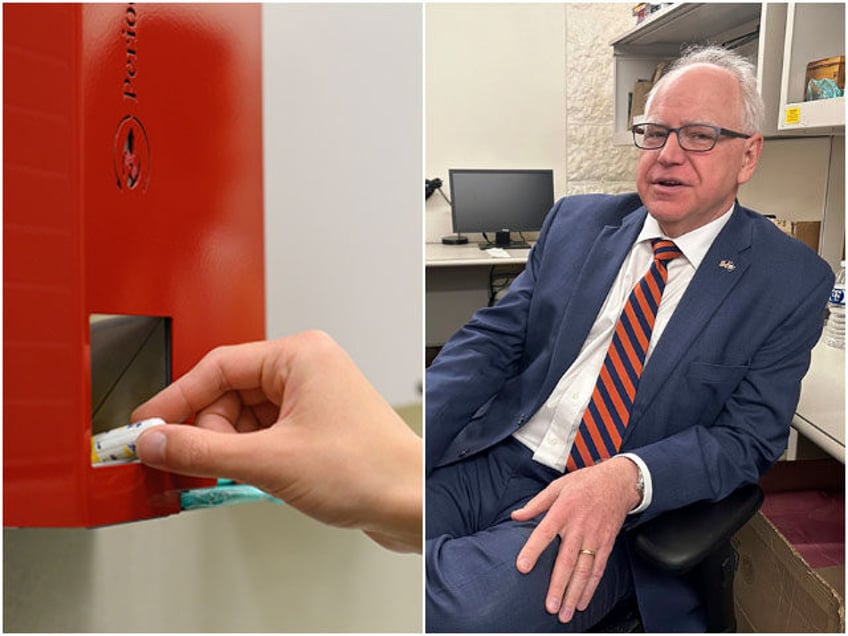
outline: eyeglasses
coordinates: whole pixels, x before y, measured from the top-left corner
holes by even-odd
[[[690,124],[675,128],[653,123],[643,123],[632,126],[633,141],[637,148],[648,150],[655,150],[663,148],[672,132],[677,134],[679,146],[684,150],[695,152],[704,152],[712,150],[722,135],[729,137],[747,139],[752,135],[738,132],[707,124]]]

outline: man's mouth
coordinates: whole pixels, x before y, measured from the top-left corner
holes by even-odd
[[[658,179],[654,180],[654,184],[663,187],[677,187],[686,185],[682,181],[675,179]]]

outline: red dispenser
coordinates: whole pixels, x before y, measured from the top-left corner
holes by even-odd
[[[3,194],[4,326],[4,526],[92,526],[130,521],[179,512],[179,490],[210,483],[155,471],[137,463],[100,467],[90,464],[91,433],[125,424],[130,408],[190,368],[213,346],[264,338],[264,281],[262,204],[261,8],[253,4],[5,4],[3,8],[4,100]]]

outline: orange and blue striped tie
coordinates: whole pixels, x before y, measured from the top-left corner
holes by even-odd
[[[654,254],[654,260],[648,272],[634,287],[625,305],[610,344],[590,401],[581,421],[566,467],[570,472],[608,458],[618,452],[630,415],[661,298],[667,279],[667,263],[682,254],[673,242],[665,239],[654,239],[652,243]]]

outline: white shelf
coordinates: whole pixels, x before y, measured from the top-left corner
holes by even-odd
[[[782,106],[777,127],[781,130],[790,130],[807,131],[814,129],[822,134],[835,134],[844,133],[845,113],[845,97],[834,98],[805,102],[787,103]]]
[[[733,32],[745,23],[756,23],[760,16],[761,8],[759,3],[710,3],[684,3],[674,4],[653,14],[643,22],[615,40],[612,45],[621,52],[634,52],[632,47],[647,48],[660,55],[675,56],[679,54],[681,44],[701,42],[706,39],[718,42],[725,41],[734,37]]]

